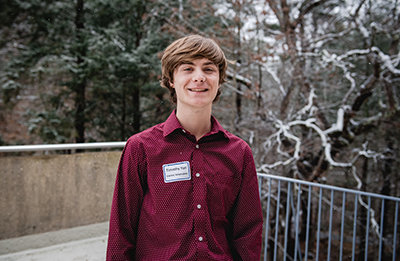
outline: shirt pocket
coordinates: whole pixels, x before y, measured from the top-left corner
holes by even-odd
[[[210,208],[210,214],[214,217],[220,217],[218,216],[226,217],[230,210],[236,198],[237,192],[237,180],[232,173],[220,173],[218,172],[213,174],[207,187],[208,200]]]
[[[212,181],[217,185],[222,187],[223,188],[226,184],[229,188],[230,187],[234,185],[234,174],[229,172],[219,172],[217,173],[213,173],[212,177],[213,175]]]

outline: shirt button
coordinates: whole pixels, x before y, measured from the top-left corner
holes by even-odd
[[[198,239],[200,242],[203,241],[203,237],[199,237]]]
[[[196,177],[200,177],[200,173],[196,173]]]
[[[199,147],[199,145],[197,143],[195,147],[198,149]]]
[[[201,209],[201,205],[199,203],[197,206],[198,209]]]
[[[183,133],[187,133],[186,132],[183,128],[182,131]]]

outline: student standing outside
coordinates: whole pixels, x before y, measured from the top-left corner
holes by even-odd
[[[255,166],[251,150],[247,143],[223,129],[216,119],[211,115],[213,102],[217,100],[220,94],[220,85],[225,82],[227,61],[222,50],[213,40],[197,35],[193,35],[176,40],[166,49],[162,59],[162,80],[161,85],[170,91],[171,97],[177,106],[166,121],[129,138],[122,154],[118,170],[112,204],[107,252],[107,260],[248,260],[255,261],[260,259],[263,222]]]

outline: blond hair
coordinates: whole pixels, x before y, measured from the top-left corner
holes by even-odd
[[[206,58],[214,63],[219,68],[219,84],[222,84],[227,81],[225,80],[227,67],[227,61],[222,50],[214,40],[197,35],[192,35],[178,39],[168,46],[165,51],[161,60],[162,66],[162,73],[161,86],[166,88],[170,91],[170,95],[172,102],[176,103],[177,101],[175,89],[169,84],[173,82],[173,75],[174,71],[179,65],[190,62],[197,59]],[[218,100],[221,93],[219,88],[214,102]]]

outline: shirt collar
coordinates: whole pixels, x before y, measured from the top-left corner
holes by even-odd
[[[183,128],[179,122],[176,116],[176,109],[174,109],[174,110],[170,115],[165,122],[163,130],[163,136],[165,137],[169,135],[173,132],[178,129],[183,131]],[[206,135],[211,135],[216,134],[220,132],[227,138],[229,138],[229,136],[227,132],[220,124],[215,117],[211,115],[212,128],[210,133]]]

